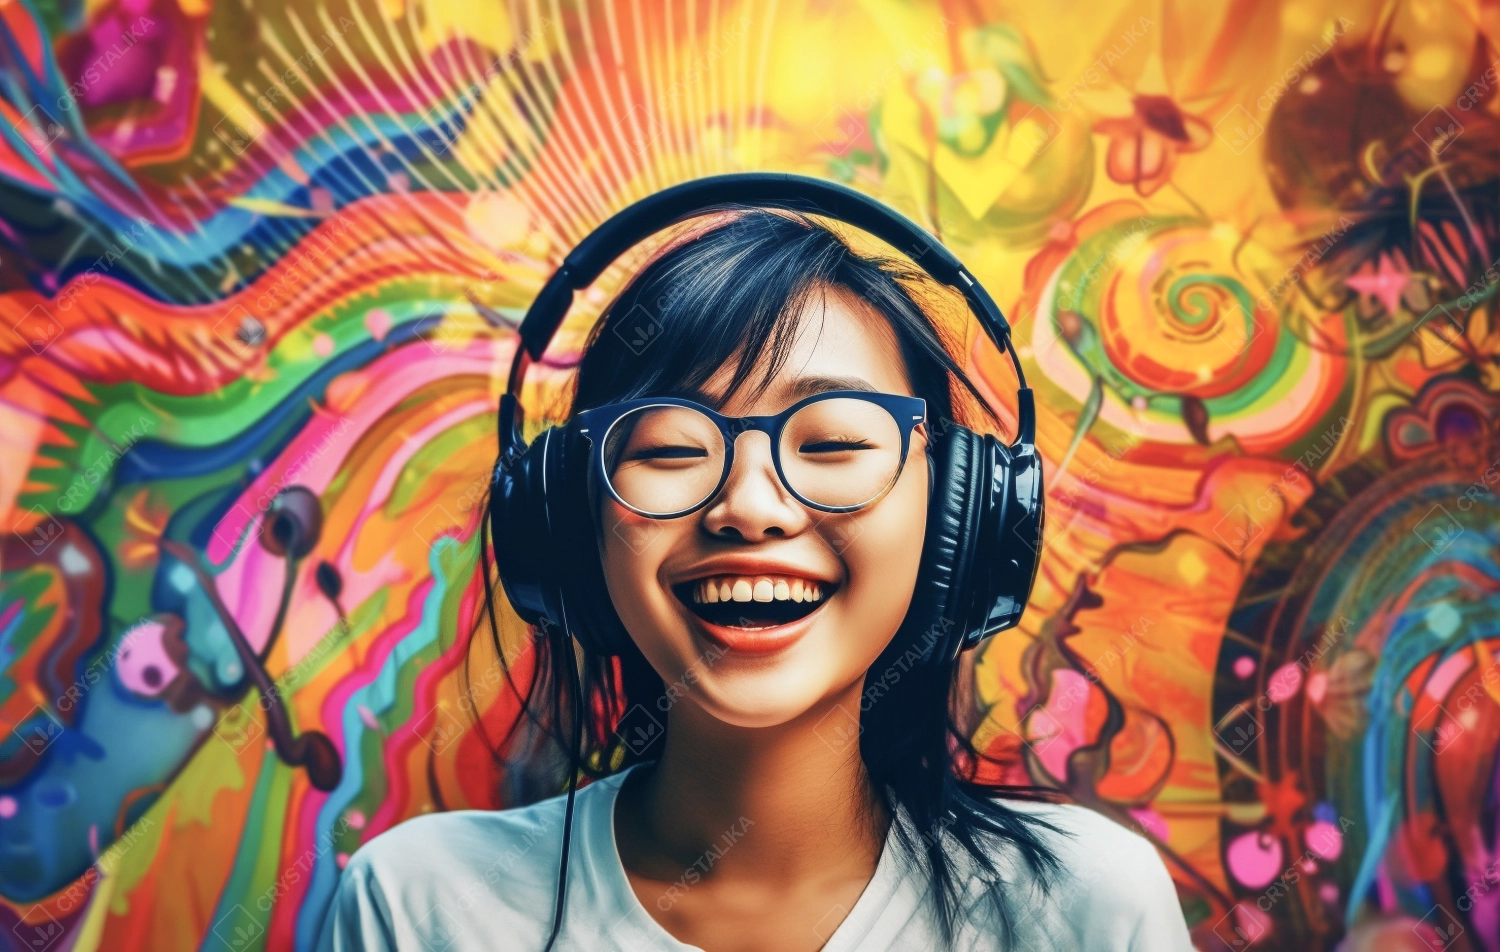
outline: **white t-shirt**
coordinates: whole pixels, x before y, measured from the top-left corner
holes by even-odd
[[[541,952],[551,931],[566,794],[520,808],[501,811],[465,810],[419,816],[393,827],[361,846],[349,860],[320,931],[317,952]],[[1040,829],[1068,872],[1055,884],[1050,902],[1041,902],[1028,868],[1011,846],[997,857],[1018,940],[1010,952],[1194,952],[1173,884],[1156,850],[1147,840],[1089,808],[1008,800],[1007,805],[1040,813],[1078,836],[1070,839]],[[703,952],[674,938],[650,916],[631,888],[617,851],[613,822],[616,793],[632,768],[577,790],[566,914],[554,949],[596,952]],[[828,936],[821,952],[930,952],[940,945],[927,884],[904,860],[893,826],[871,880],[851,910]],[[998,928],[985,920],[978,879],[970,881],[965,905],[972,909],[958,929],[955,950],[1003,950]]]

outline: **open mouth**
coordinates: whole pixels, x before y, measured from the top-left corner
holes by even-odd
[[[702,620],[718,626],[751,630],[786,625],[811,615],[838,590],[834,583],[779,576],[713,576],[672,585],[673,592],[684,605]]]

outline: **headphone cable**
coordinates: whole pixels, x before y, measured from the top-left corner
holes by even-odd
[[[581,684],[576,661],[569,650],[568,664],[573,688],[573,701],[574,715],[572,748],[568,753],[569,781],[557,892],[552,930],[543,952],[550,952],[558,936],[564,911],[567,882],[567,872],[570,849],[572,821],[574,810],[578,766],[576,760],[582,733],[582,715]],[[571,649],[572,637],[567,623],[565,602],[562,606],[564,639],[567,646]]]

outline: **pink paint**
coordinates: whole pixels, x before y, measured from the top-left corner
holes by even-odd
[[[173,66],[167,65],[158,66],[156,73],[152,96],[152,100],[165,105],[170,102],[177,86],[178,78],[178,72]]]
[[[317,356],[325,359],[332,356],[336,349],[334,340],[327,334],[321,332],[315,335],[312,345],[312,349]]]
[[[1382,860],[1377,867],[1375,882],[1379,908],[1386,911],[1398,911],[1400,907],[1396,892],[1393,885],[1386,862]]]
[[[1310,825],[1303,834],[1309,852],[1327,861],[1336,861],[1341,854],[1343,846],[1343,837],[1339,828],[1334,824],[1324,821],[1317,821]]]
[[[1306,691],[1307,696],[1312,703],[1316,705],[1321,704],[1326,694],[1328,677],[1326,672],[1320,670],[1310,675],[1307,680]]]
[[[1273,924],[1270,916],[1262,910],[1253,902],[1237,902],[1233,912],[1234,924],[1238,937],[1244,943],[1236,948],[1247,948],[1256,944],[1272,932]]]
[[[400,402],[430,383],[435,374],[504,373],[509,368],[496,368],[488,343],[476,338],[474,346],[434,356],[430,348],[403,347],[386,354],[358,374],[347,375],[349,386],[357,388],[356,378],[378,381],[379,386],[359,391],[358,403],[346,407],[340,391],[331,386],[327,406],[331,414],[310,421],[274,464],[262,472],[227,512],[205,546],[205,554],[216,567],[228,559],[233,541],[258,517],[262,495],[267,505],[275,489],[293,480],[319,494],[330,483],[353,441],[352,435],[367,431]],[[255,605],[264,608],[268,622],[276,606],[267,604],[257,589],[252,597]],[[232,567],[221,579],[221,592],[240,576]],[[270,577],[251,571],[248,579],[277,578],[281,573],[279,558],[273,560],[278,566]],[[324,453],[312,452],[326,440],[337,444]],[[351,432],[344,438],[333,437],[332,432],[347,426]],[[306,464],[290,475],[286,471],[299,460]],[[493,413],[493,404],[483,400],[475,402]],[[413,446],[402,461],[420,449]],[[242,551],[237,565],[250,554]]]
[[[1032,742],[1034,751],[1046,770],[1055,778],[1065,778],[1067,760],[1071,753],[1086,743],[1085,728],[1085,713],[1090,690],[1089,682],[1080,672],[1069,670],[1053,670],[1052,675],[1052,689],[1045,705],[1033,711],[1027,720],[1028,737]]]
[[[307,185],[310,180],[307,174],[293,156],[287,155],[276,161],[277,169],[299,185]]]
[[[165,627],[157,621],[145,621],[135,626],[124,635],[116,659],[116,671],[123,686],[132,693],[142,697],[155,697],[177,678],[180,670],[165,648]]]
[[[1329,882],[1325,882],[1319,888],[1319,894],[1323,901],[1330,904],[1334,904],[1338,902],[1340,898],[1340,892],[1339,888],[1335,883]]]
[[[1248,656],[1243,656],[1235,660],[1233,667],[1233,671],[1236,676],[1242,679],[1248,678],[1255,672],[1257,665],[1254,659]]]
[[[1226,851],[1226,859],[1231,876],[1250,889],[1260,889],[1268,885],[1284,871],[1284,850],[1279,840],[1261,831],[1252,831],[1235,838]]]
[[[1168,839],[1169,827],[1165,820],[1151,807],[1130,808],[1129,813],[1144,829],[1163,842]]]
[[[1433,700],[1440,703],[1447,697],[1456,682],[1472,666],[1472,654],[1466,650],[1460,650],[1451,655],[1437,666],[1428,678],[1424,687],[1424,693]]]
[[[366,818],[362,811],[355,809],[348,812],[347,816],[349,826],[356,830],[363,829],[366,824]]]
[[[1268,685],[1267,694],[1274,703],[1282,703],[1296,696],[1302,686],[1302,674],[1300,666],[1295,663],[1288,663],[1277,670],[1272,676]]]
[[[367,330],[374,339],[382,342],[392,325],[392,319],[389,313],[381,308],[375,308],[367,312],[364,323]]]
[[[326,406],[240,496],[211,535],[203,550],[211,563],[223,566],[236,539],[248,531],[257,531],[262,514],[280,488],[297,483],[320,495],[335,477],[360,433],[368,431],[398,403],[429,384],[435,374],[505,372],[495,368],[493,346],[478,338],[470,345],[437,356],[426,346],[393,349],[356,374],[347,375],[344,385],[359,396],[357,402],[345,397],[341,389],[331,386]],[[256,651],[266,645],[278,600],[266,597],[267,580],[278,580],[284,575],[284,563],[251,538],[216,579],[219,593]],[[493,403],[483,399],[454,408],[415,433],[384,463],[365,512],[379,510],[394,487],[403,466],[437,434],[470,418],[493,412]],[[286,627],[288,654],[294,664],[320,635],[338,623],[333,609],[316,591],[311,572],[301,573]],[[406,578],[407,568],[391,553],[385,553],[379,562],[358,572],[348,571],[335,555],[320,550],[346,573],[345,605],[359,604],[373,592]],[[379,381],[379,385],[365,389],[359,377]],[[459,523],[470,514],[453,512]],[[279,592],[279,581],[271,581],[272,591]],[[347,537],[358,538],[357,527]]]
[[[14,797],[8,795],[0,796],[0,818],[9,819],[15,816],[18,811],[18,805]]]
[[[7,629],[10,625],[21,613],[23,602],[18,600],[14,602],[7,608],[0,612],[0,631]]]

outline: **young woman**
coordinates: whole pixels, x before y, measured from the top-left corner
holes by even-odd
[[[1093,811],[1035,791],[976,782],[977,753],[955,721],[950,700],[959,664],[916,665],[917,647],[895,639],[912,600],[927,523],[938,421],[956,420],[955,393],[999,422],[911,291],[923,275],[895,260],[860,257],[826,227],[795,213],[745,209],[682,237],[640,271],[592,329],[576,378],[572,409],[609,428],[602,446],[609,487],[591,486],[594,561],[586,558],[565,588],[571,628],[598,623],[600,607],[611,607],[633,642],[618,658],[581,654],[584,724],[572,723],[575,650],[569,632],[545,624],[535,642],[538,675],[526,692],[527,720],[563,750],[563,769],[593,778],[576,795],[565,912],[554,918],[565,795],[504,811],[459,811],[413,818],[365,843],[349,861],[320,937],[320,950],[641,950],[726,952],[969,949],[1189,952],[1193,949],[1170,877],[1150,842]],[[781,427],[779,471],[767,432],[731,426],[733,449],[698,405],[728,417],[775,414],[806,401]],[[627,414],[618,405],[646,396],[688,401]],[[642,307],[657,329],[640,349]]]

